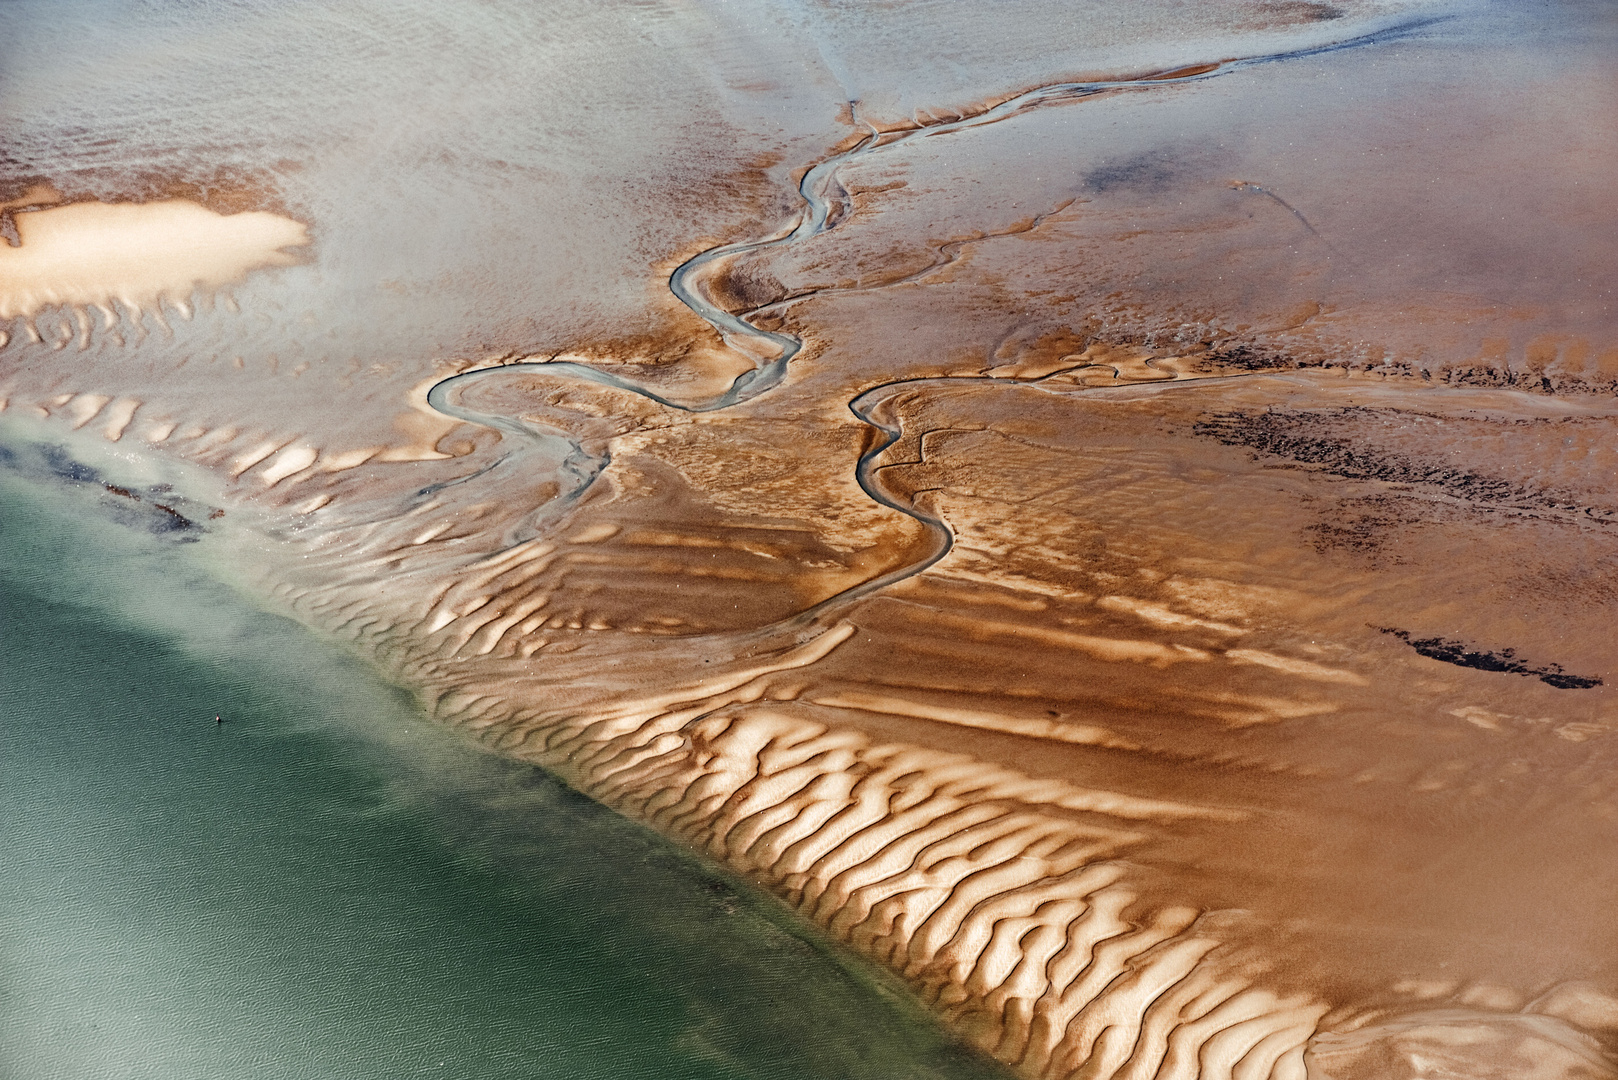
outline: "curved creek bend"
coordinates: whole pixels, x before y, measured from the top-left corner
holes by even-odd
[[[630,379],[592,365],[568,361],[514,362],[462,372],[434,384],[427,393],[427,404],[446,416],[495,429],[516,439],[519,447],[536,443],[554,453],[562,436],[540,430],[512,417],[466,408],[456,402],[458,392],[497,373],[526,370],[585,381],[638,395],[665,407],[692,413],[716,412],[747,403],[778,386],[804,343],[797,336],[763,329],[712,301],[703,283],[735,257],[800,243],[833,230],[853,210],[849,195],[836,178],[840,168],[913,140],[940,137],[1007,120],[1035,108],[1073,103],[1104,93],[1165,89],[1210,79],[1248,68],[1392,42],[1435,21],[1422,19],[1337,43],[1162,72],[1132,80],[1058,83],[1027,90],[987,109],[955,120],[895,130],[872,129],[854,146],[814,164],[804,172],[797,189],[805,207],[794,225],[766,238],[715,245],[684,262],[670,275],[669,287],[674,297],[718,332],[725,343],[755,364],[721,393],[706,400],[686,403],[662,395]],[[882,397],[900,387],[928,385],[925,380],[902,380],[870,388],[848,404],[851,413],[882,436],[855,465],[858,483],[874,500],[923,524],[932,537],[925,552],[908,565],[854,586],[792,619],[802,623],[926,570],[947,555],[954,540],[947,522],[907,501],[890,497],[874,481],[874,462],[902,436],[899,427],[877,420],[873,411]],[[561,492],[510,538],[514,543],[533,538],[537,522],[563,512],[590,488],[610,459],[588,455],[578,443],[570,443],[558,468]],[[521,450],[507,454],[500,464],[515,466]]]
[[[951,515],[966,477],[976,495],[1011,484],[970,440],[990,438],[972,413],[971,394],[1001,388],[1031,394],[1023,426],[1049,432],[1080,416],[1123,443],[1121,419],[1151,409],[1201,432],[1292,400],[1301,423],[1332,413],[1332,388],[1309,376],[1269,375],[1136,348],[1001,365],[994,373],[912,377],[869,383],[845,405],[867,430],[852,476],[868,499],[919,526],[899,558],[750,625],[642,638],[631,664],[573,624],[553,622],[562,645],[540,655],[503,637],[531,613],[554,560],[598,561],[584,546],[636,527],[622,519],[563,537],[565,520],[606,472],[611,456],[542,423],[464,404],[467,390],[513,376],[593,384],[686,415],[737,413],[783,385],[803,339],[748,321],[805,300],[913,283],[955,262],[966,240],[942,245],[930,265],[882,285],[830,286],[747,307],[714,300],[733,260],[813,241],[855,216],[840,170],[909,143],[985,127],[1050,105],[1172,89],[1242,70],[1398,41],[1425,21],[1326,46],[1186,68],[1143,79],[1046,85],[959,119],[871,133],[801,175],[799,217],[772,236],[711,247],[674,270],[669,290],[751,365],[717,394],[687,399],[587,363],[516,361],[462,372],[432,385],[426,401],[443,416],[495,429],[516,442],[496,466],[513,476],[544,455],[556,468],[557,490],[472,569],[477,585],[451,586],[415,624],[435,636],[403,662],[407,677],[433,687],[438,715],[762,883],[836,938],[901,974],[956,1029],[1027,1077],[1360,1079],[1375,1062],[1440,1060],[1470,1076],[1506,1077],[1537,1059],[1556,1077],[1614,1076],[1607,1052],[1584,1023],[1614,1006],[1597,984],[1540,977],[1533,992],[1503,989],[1488,977],[1397,981],[1386,973],[1436,963],[1465,936],[1477,971],[1510,966],[1509,927],[1437,938],[1435,912],[1490,900],[1501,912],[1533,907],[1534,881],[1412,880],[1378,891],[1338,866],[1290,873],[1284,852],[1351,848],[1380,867],[1366,875],[1387,884],[1432,859],[1469,859],[1503,832],[1529,847],[1555,833],[1502,804],[1432,833],[1405,825],[1429,812],[1404,793],[1368,811],[1339,777],[1378,775],[1354,727],[1312,717],[1406,715],[1349,650],[1300,641],[1275,651],[1205,603],[1193,618],[1159,599],[1115,596],[1081,610],[1060,587],[1014,597],[987,589],[969,602],[999,608],[993,617],[951,615],[943,592],[991,579],[1021,536],[1003,521],[1001,547],[961,549]],[[1196,489],[1193,464],[1128,494],[1203,520],[1272,499],[1262,461],[1222,472],[1218,495]],[[1414,720],[1399,735],[1413,793],[1448,788],[1441,739],[1417,745]],[[1102,449],[1075,517],[1099,517],[1117,477],[1151,467]],[[1336,633],[1366,618],[1339,597],[1372,588],[1346,575],[1288,603],[1343,611]],[[916,667],[875,676],[851,656],[854,650],[891,650]],[[1505,413],[1539,406],[1486,395],[1431,408]],[[1398,388],[1363,388],[1351,397],[1359,409],[1404,409]],[[1445,712],[1477,727],[1515,723],[1486,706],[1452,703]],[[1315,226],[1268,188],[1242,181],[1231,188],[1265,196],[1319,244]],[[1384,924],[1374,960],[1343,928],[1358,919]],[[1238,788],[1214,776],[1227,762],[1277,777]],[[1179,715],[1214,718],[1231,737],[1155,719]],[[472,678],[456,666],[465,654],[490,657],[488,675]],[[1519,488],[1488,511],[1561,514],[1529,509]],[[1083,436],[1062,437],[1062,469],[1088,450]],[[1417,961],[1396,942],[1425,934],[1434,951]],[[1220,441],[1264,449],[1282,443],[1240,433]],[[1605,828],[1573,810],[1584,845]],[[1292,741],[1284,724],[1313,725],[1308,746]],[[1424,480],[1430,501],[1449,498],[1442,481]]]

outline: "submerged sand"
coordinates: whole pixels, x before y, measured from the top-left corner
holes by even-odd
[[[1109,71],[906,114],[877,100],[844,111],[842,136],[777,169],[809,198],[753,232],[727,227],[657,255],[680,294],[648,301],[664,329],[651,343],[583,336],[559,347],[333,362],[305,343],[247,357],[182,345],[180,363],[132,374],[102,360],[136,345],[85,336],[9,346],[6,408],[208,467],[229,506],[251,511],[240,575],[306,623],[346,640],[423,694],[436,715],[761,883],[830,935],[903,976],[953,1028],[1027,1077],[1604,1077],[1618,1075],[1618,933],[1608,911],[1618,880],[1618,708],[1612,627],[1618,549],[1618,326],[1590,290],[1613,253],[1584,239],[1618,209],[1590,180],[1618,143],[1513,82],[1490,107],[1539,151],[1501,149],[1476,173],[1406,148],[1393,171],[1445,166],[1465,197],[1366,193],[1367,175],[1281,152],[1299,86],[1420,52],[1369,24],[1353,49]],[[62,267],[7,284],[5,317],[120,299],[125,331],[165,297],[287,262],[304,226],[274,214],[221,216],[192,203],[81,204],[18,211],[14,265]],[[1476,231],[1554,151],[1567,166],[1509,228]],[[1201,110],[1245,149],[1178,149],[1169,137]],[[1374,100],[1343,103],[1338,121],[1378,116],[1344,153],[1388,154]],[[1440,141],[1474,131],[1477,107],[1460,99],[1429,111]],[[1409,101],[1456,57],[1411,56]],[[736,185],[764,220],[782,194]]]

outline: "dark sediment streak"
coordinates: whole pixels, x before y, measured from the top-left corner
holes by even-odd
[[[1514,649],[1507,648],[1496,651],[1485,650],[1465,643],[1440,637],[1414,638],[1408,630],[1380,627],[1381,632],[1391,635],[1407,643],[1419,654],[1442,662],[1472,669],[1534,677],[1558,689],[1588,689],[1603,685],[1603,679],[1569,674],[1558,664],[1532,666],[1517,657]]]

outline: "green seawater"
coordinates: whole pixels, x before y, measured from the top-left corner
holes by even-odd
[[[493,1078],[982,1077],[1001,1073],[950,1040],[894,987],[796,925],[775,902],[528,767],[499,759],[428,723],[411,698],[292,623],[254,608],[203,570],[209,543],[153,531],[85,470],[41,474],[0,467],[0,597],[5,671],[0,684],[0,1076],[7,1080]],[[17,458],[0,437],[0,466]]]

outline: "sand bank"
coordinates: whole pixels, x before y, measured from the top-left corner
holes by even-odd
[[[159,301],[165,299],[183,317],[189,316],[193,293],[241,282],[251,270],[294,263],[296,257],[284,250],[310,242],[304,224],[260,210],[223,216],[185,199],[141,204],[78,203],[46,207],[15,215],[19,246],[0,249],[0,319],[28,318],[49,307],[73,308],[80,324],[80,343],[87,346],[90,329],[86,308],[101,313],[105,331],[118,324],[112,305],[121,304],[137,324],[144,309],[163,322]]]

